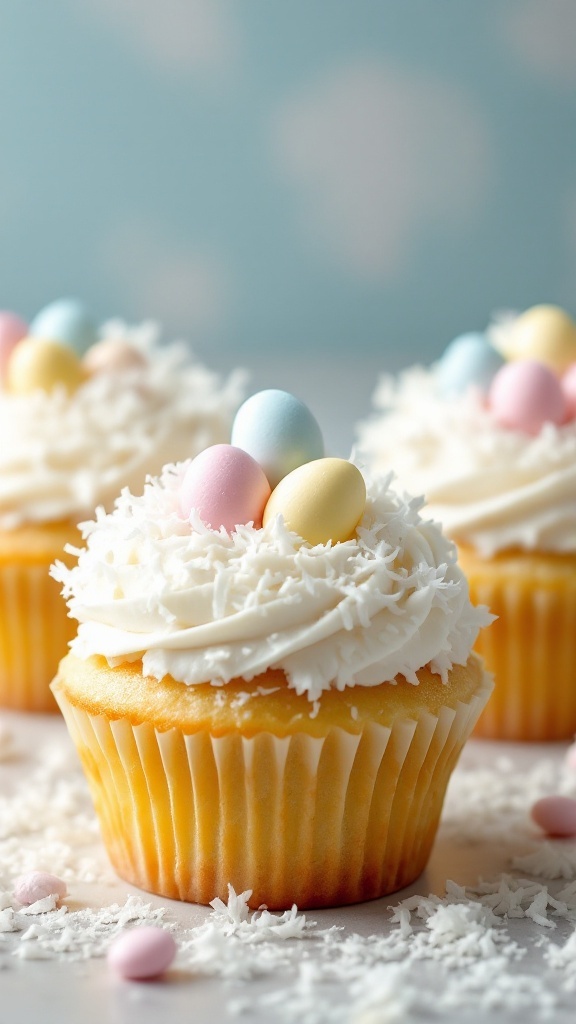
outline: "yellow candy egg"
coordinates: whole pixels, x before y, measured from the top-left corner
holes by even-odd
[[[538,305],[527,310],[511,324],[506,345],[506,356],[510,359],[534,359],[546,365],[556,373],[563,373],[571,363],[576,362],[576,324],[565,311],[555,305]]]
[[[364,511],[366,499],[366,488],[362,474],[351,462],[337,458],[322,458],[301,465],[282,479],[272,493],[264,510],[263,521],[264,526],[278,514],[282,515],[288,528],[313,545],[344,541],[351,538]]]
[[[58,387],[63,387],[70,393],[76,390],[84,379],[84,374],[79,358],[71,347],[53,340],[34,337],[28,337],[17,343],[11,355],[7,369],[7,385],[9,390],[16,394],[27,394],[37,390],[49,392]]]

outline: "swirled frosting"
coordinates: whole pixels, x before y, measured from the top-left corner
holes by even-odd
[[[559,427],[546,423],[536,437],[497,426],[478,393],[472,390],[457,398],[448,400],[438,394],[434,369],[415,367],[394,378],[382,377],[374,397],[375,415],[358,426],[358,448],[371,467],[381,472],[394,464],[404,487],[426,494],[427,510],[454,540],[472,545],[484,558],[510,548],[556,552],[576,552],[576,420]]]
[[[444,679],[453,664],[465,664],[480,627],[492,621],[486,609],[471,606],[466,582],[456,562],[454,548],[433,523],[420,519],[421,500],[402,498],[390,488],[390,479],[369,482],[366,510],[353,540],[312,547],[288,529],[279,515],[260,530],[243,524],[233,532],[209,530],[192,512],[192,525],[178,514],[178,498],[185,464],[166,466],[160,478],[149,481],[139,498],[124,490],[111,515],[100,510],[95,520],[81,526],[87,543],[71,570],[58,563],[51,572],[63,584],[71,614],[80,624],[72,649],[77,656],[103,655],[111,665],[142,658],[144,673],[160,680],[168,674],[187,685],[209,681],[222,685],[239,676],[249,680],[269,668],[283,668],[291,687],[315,701],[325,689],[392,682],[399,673],[417,684],[416,671],[427,664]]]
[[[224,381],[191,358],[186,344],[160,345],[156,325],[146,324],[131,329],[118,321],[104,326],[103,336],[127,340],[146,357],[139,366],[94,374],[71,396],[64,389],[21,395],[0,392],[0,529],[10,529],[29,523],[83,518],[101,504],[110,509],[122,485],[141,489],[147,473],[157,473],[167,461],[193,456],[209,444],[228,441],[233,414],[242,399],[244,373],[237,371]]]

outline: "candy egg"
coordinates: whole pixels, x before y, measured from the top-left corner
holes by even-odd
[[[287,527],[312,545],[343,541],[351,538],[365,509],[366,489],[362,474],[351,462],[336,458],[322,458],[302,465],[283,478],[272,493],[264,511],[263,522],[264,526],[278,514],[282,515]]]
[[[28,337],[19,342],[13,351],[7,367],[7,384],[10,391],[17,394],[25,394],[38,390],[48,392],[58,387],[64,387],[70,394],[82,383],[84,376],[80,361],[72,348],[59,342],[46,339]]]
[[[535,802],[531,809],[531,815],[534,821],[547,835],[559,837],[576,836],[576,800],[565,796],[558,795],[544,797]]]
[[[534,360],[518,360],[504,365],[495,376],[489,391],[488,402],[495,419],[501,426],[522,431],[535,436],[545,422],[551,422],[558,425],[566,421],[567,415],[567,405],[559,380],[553,372],[541,363]]]
[[[576,743],[572,743],[566,752],[564,760],[564,764],[567,768],[571,770],[576,771]]]
[[[507,354],[510,359],[534,359],[548,366],[557,373],[562,373],[571,363],[576,361],[576,324],[565,311],[555,305],[538,305],[531,308],[516,318],[510,326],[507,347]]]
[[[569,416],[576,418],[576,361],[568,367],[561,380],[561,386],[567,404]]]
[[[8,361],[15,346],[27,334],[28,330],[26,323],[19,317],[15,314],[8,311],[0,311],[0,382],[4,380]]]
[[[86,308],[78,299],[60,299],[46,306],[37,314],[30,325],[29,336],[57,340],[68,344],[81,356],[97,339],[97,331],[96,326],[90,314]]]
[[[62,898],[67,895],[67,887],[64,881],[51,873],[40,871],[32,871],[21,876],[15,881],[13,889],[13,896],[21,905],[28,905],[52,895]]]
[[[488,341],[483,333],[467,333],[456,338],[446,348],[437,365],[437,378],[441,394],[448,397],[464,393],[469,387],[474,386],[483,391],[487,390],[495,374],[504,363],[504,359]]]
[[[176,953],[176,943],[171,933],[161,927],[147,926],[139,926],[123,932],[114,939],[108,950],[107,960],[110,967],[125,979],[140,980],[157,977],[167,969],[173,960]]]
[[[319,426],[309,409],[298,399],[288,392],[275,389],[259,391],[245,401],[236,414],[231,433],[231,443],[249,453],[262,467],[272,488],[285,476],[300,465],[322,457],[324,453],[323,439]]]
[[[145,366],[147,361],[144,355],[130,343],[122,339],[106,338],[91,346],[85,354],[82,361],[85,369],[90,375],[102,372],[121,372],[135,369]]]
[[[237,525],[252,522],[257,529],[261,526],[263,512],[270,495],[270,486],[262,467],[245,451],[227,444],[218,444],[205,449],[189,464],[183,478],[180,496],[180,511],[185,518],[189,517],[191,509],[195,508],[204,523],[216,531],[222,526],[231,533]]]

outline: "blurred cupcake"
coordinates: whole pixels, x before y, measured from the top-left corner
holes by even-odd
[[[215,375],[193,361],[183,344],[160,345],[154,325],[129,328],[117,321],[98,330],[82,304],[67,299],[45,308],[29,327],[12,314],[0,313],[0,706],[31,711],[57,710],[48,685],[75,631],[48,570],[55,558],[61,557],[65,543],[79,543],[78,521],[92,514],[96,505],[110,506],[121,485],[142,487],[147,472],[157,472],[168,458],[200,451],[206,444],[228,439],[233,414],[241,398],[241,377],[235,374],[223,385]]]
[[[296,400],[282,392],[266,392],[248,399],[232,432],[267,463],[267,476],[250,451],[232,445],[213,446],[190,462],[168,466],[136,498],[124,489],[113,512],[82,526],[86,544],[73,568],[54,567],[79,628],[70,653],[61,663],[53,688],[86,772],[109,856],[117,872],[130,883],[168,897],[203,903],[226,895],[228,882],[238,891],[251,890],[250,905],[276,908],[339,905],[381,896],[411,883],[424,869],[434,839],[446,786],[461,749],[493,686],[471,646],[490,615],[472,605],[452,547],[433,524],[421,522],[418,500],[404,500],[390,487],[390,476],[369,482],[353,462],[317,456],[317,433],[305,453]],[[261,434],[247,422],[256,411],[269,428]],[[293,452],[272,459],[270,437]],[[275,403],[284,403],[285,430],[280,429]]]
[[[393,455],[402,485],[409,489],[418,488],[427,496],[427,510],[458,545],[460,564],[468,577],[472,600],[487,604],[498,617],[494,625],[480,635],[476,647],[495,676],[496,690],[475,731],[478,736],[513,740],[558,740],[573,737],[576,727],[576,326],[564,311],[552,306],[539,306],[493,324],[486,334],[468,334],[456,339],[430,369],[412,368],[396,378],[382,378],[374,398],[376,413],[358,428],[359,449],[373,469],[388,465]]]

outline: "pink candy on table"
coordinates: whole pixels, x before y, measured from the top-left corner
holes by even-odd
[[[67,887],[65,882],[56,876],[47,872],[39,871],[32,871],[17,878],[14,884],[13,895],[18,902],[23,905],[29,905],[54,894],[60,899],[67,895]]]
[[[576,799],[560,795],[544,797],[535,802],[531,809],[531,815],[535,823],[549,836],[562,837],[576,836]]]
[[[123,932],[111,943],[107,957],[109,966],[123,978],[135,980],[142,980],[156,977],[164,972],[173,960],[176,953],[176,944],[172,935],[163,928],[151,926],[139,926]]]
[[[559,379],[549,368],[535,360],[515,360],[506,364],[495,374],[489,391],[488,404],[496,420],[501,426],[522,431],[532,435],[537,434],[545,422],[551,422],[557,425],[564,423],[568,416],[568,405]]]
[[[4,377],[8,361],[14,348],[19,341],[27,335],[28,329],[27,325],[22,319],[12,312],[6,311],[0,311],[0,382]]]
[[[576,770],[576,741],[567,749],[565,756],[564,763],[566,767],[572,770]]]
[[[222,526],[230,533],[237,525],[252,522],[257,529],[262,525],[262,515],[271,492],[270,484],[261,466],[244,450],[224,443],[208,447],[192,460],[186,471],[182,482],[180,498],[180,510],[185,519],[189,517],[191,509],[195,508],[204,523],[216,531]]]

